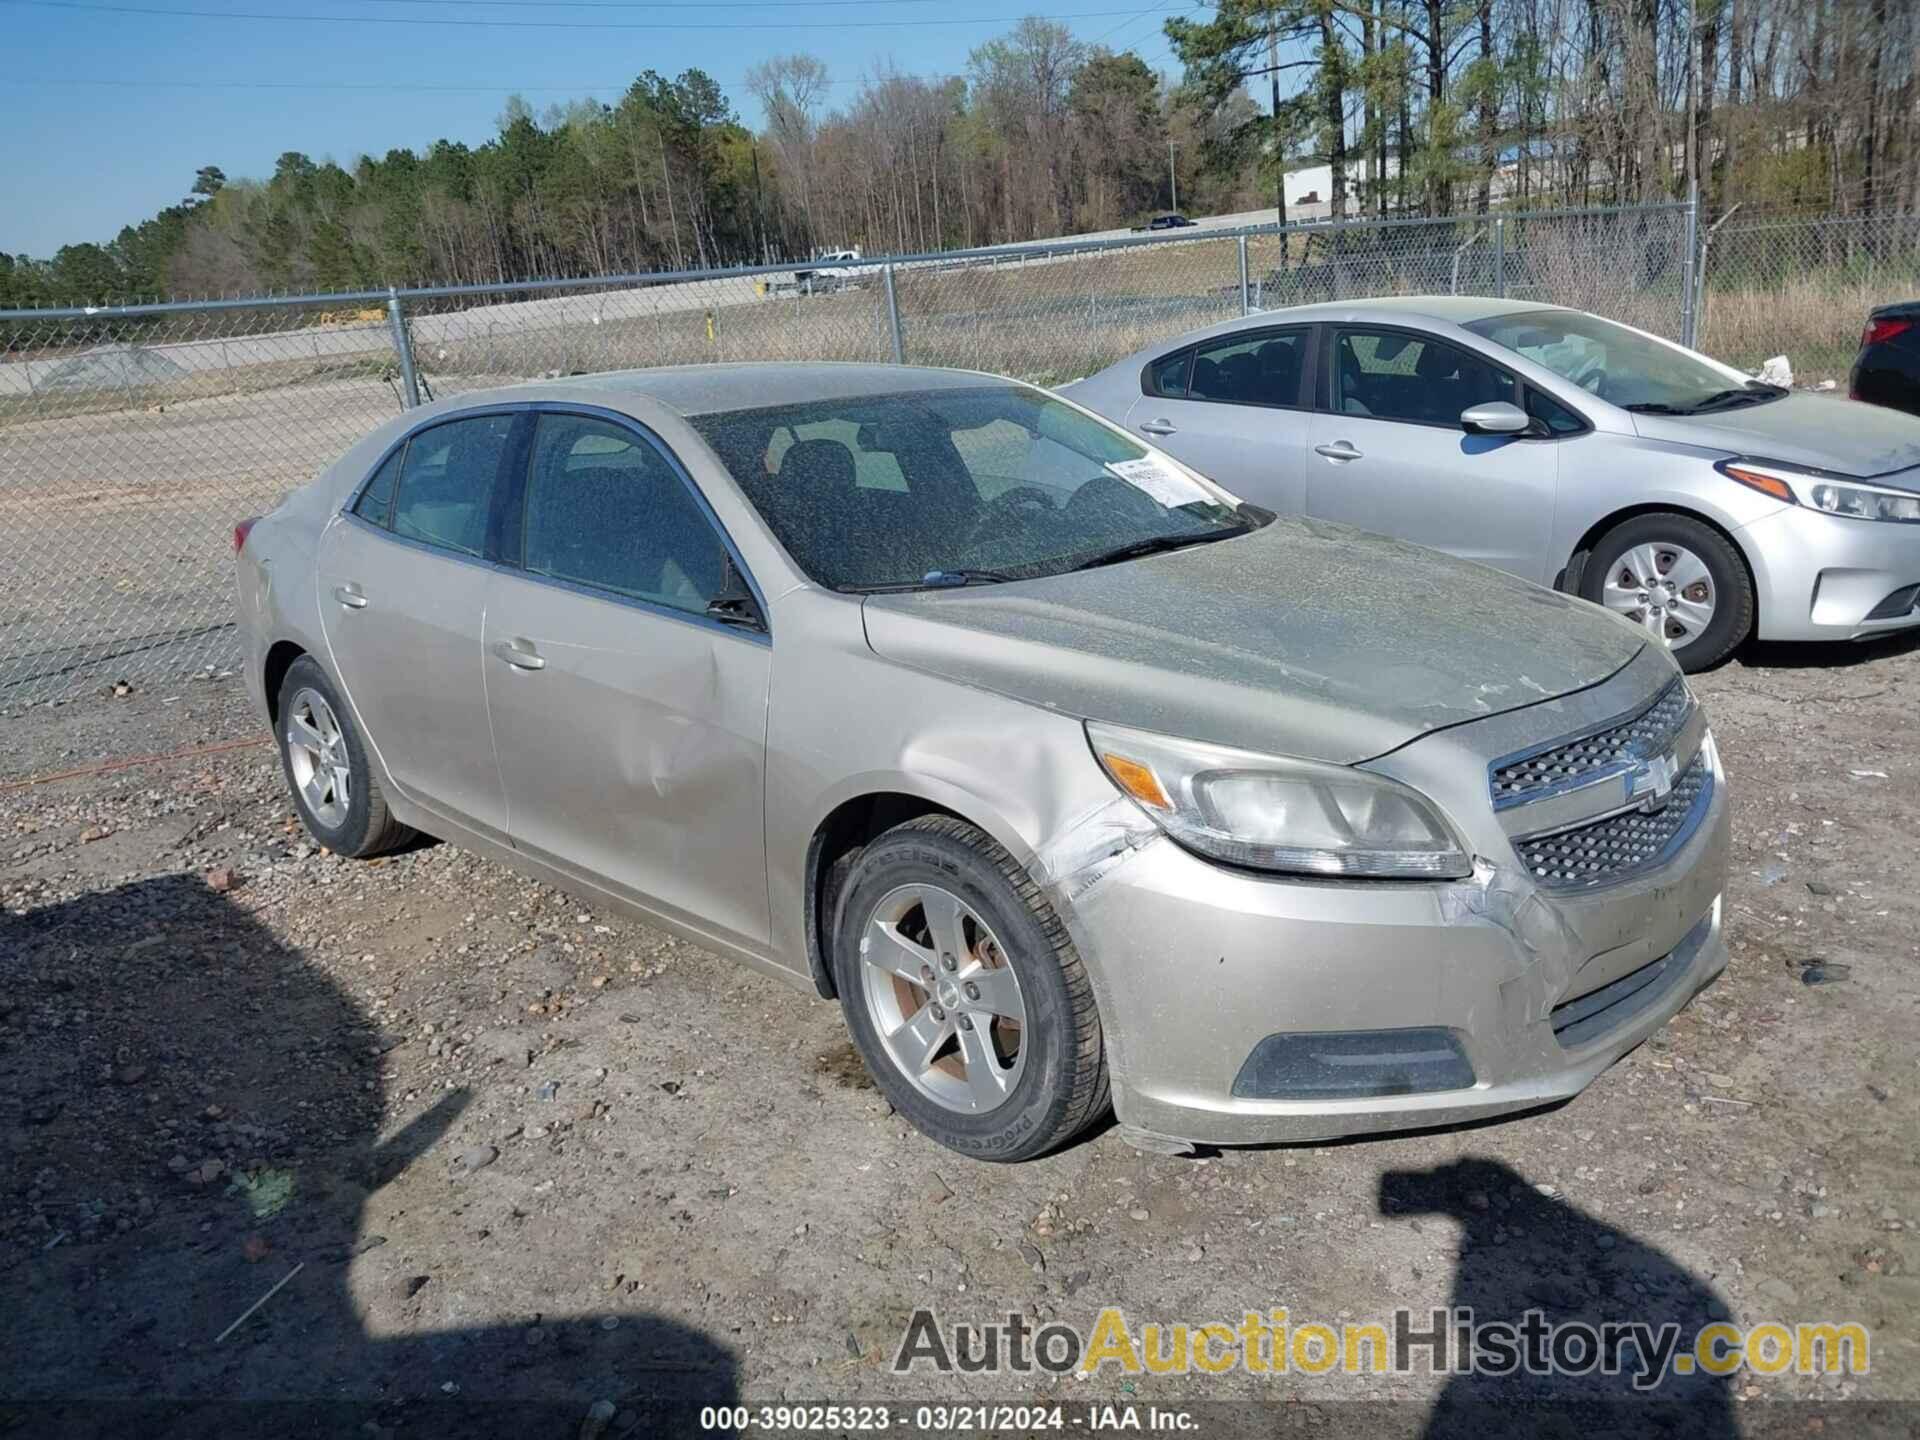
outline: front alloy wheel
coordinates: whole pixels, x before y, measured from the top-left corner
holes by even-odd
[[[1034,1157],[1067,1142],[1107,1111],[1109,1085],[1100,1020],[1085,966],[1053,905],[1025,869],[994,838],[954,815],[932,814],[902,823],[836,863],[831,948],[833,975],[852,1039],[875,1083],[899,1113],[940,1144],[980,1159],[1011,1161]]]
[[[951,891],[928,884],[908,884],[889,892],[872,911],[859,949],[867,1005],[888,1058],[912,1085],[935,1103],[957,1112],[979,1114],[1003,1105],[1018,1081],[1026,1058],[1022,1039],[1029,1021],[1018,978],[1008,964],[1000,941],[982,919]]]

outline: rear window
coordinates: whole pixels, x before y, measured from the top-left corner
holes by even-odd
[[[849,589],[908,587],[990,570],[996,580],[1054,573],[1132,539],[1209,534],[1245,527],[1232,499],[1119,431],[1040,391],[1019,386],[997,385],[858,397],[707,415],[691,421],[801,568],[820,584]]]

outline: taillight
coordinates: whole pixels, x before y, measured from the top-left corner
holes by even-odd
[[[1863,333],[1862,342],[1863,347],[1885,343],[1904,333],[1914,325],[1915,321],[1911,318],[1884,317],[1869,320]]]
[[[260,517],[255,516],[246,518],[236,523],[233,529],[233,548],[236,555],[241,552],[252,529]]]

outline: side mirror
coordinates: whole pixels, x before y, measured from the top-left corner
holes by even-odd
[[[1521,435],[1532,427],[1532,420],[1522,409],[1510,402],[1495,401],[1471,406],[1461,413],[1460,422],[1466,433],[1488,435]]]

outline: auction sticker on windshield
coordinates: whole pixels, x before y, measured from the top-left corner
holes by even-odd
[[[1133,460],[1108,462],[1107,470],[1134,485],[1169,509],[1213,498],[1204,488],[1191,478],[1154,457]]]

